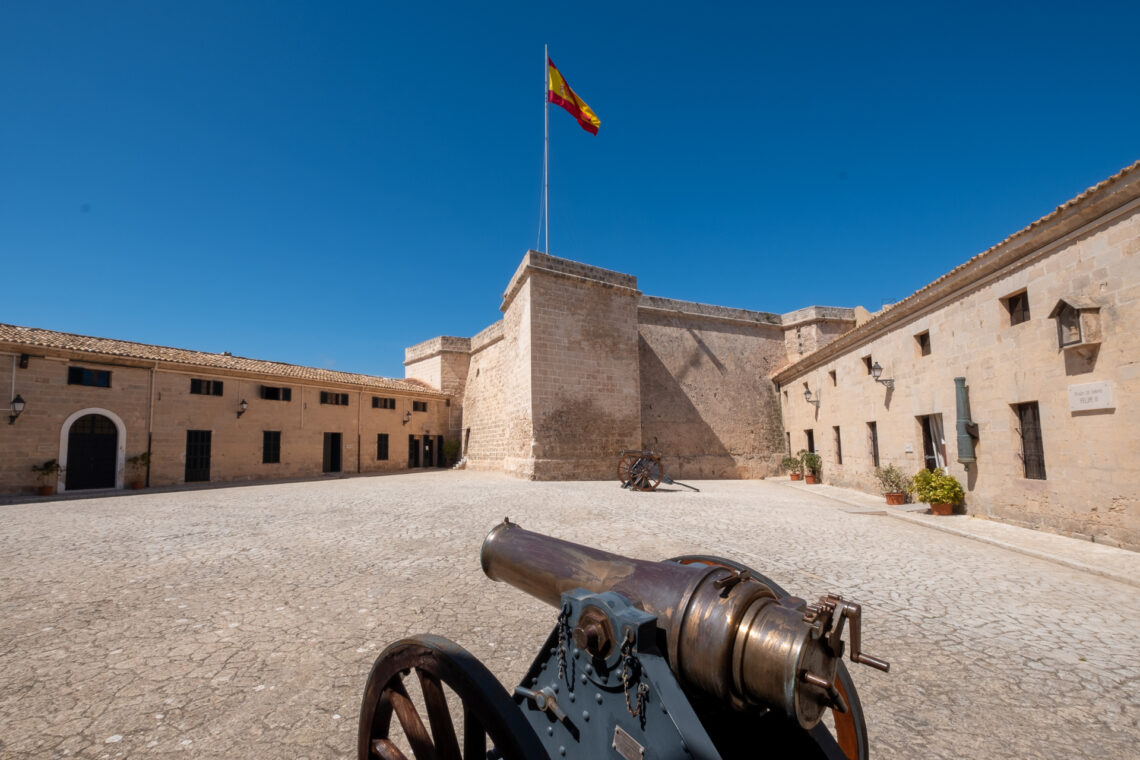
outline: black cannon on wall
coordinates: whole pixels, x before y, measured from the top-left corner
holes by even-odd
[[[811,604],[791,596],[767,578],[739,564],[714,557],[686,556],[659,563],[636,560],[537,534],[506,521],[489,532],[481,552],[482,568],[491,579],[508,583],[559,609],[556,625],[518,687],[509,695],[484,665],[452,641],[428,635],[401,640],[388,647],[375,662],[362,701],[358,739],[358,758],[438,760],[557,760],[562,757],[585,758],[734,760],[759,757],[863,760],[868,757],[867,733],[859,698],[844,663],[843,625],[850,624],[850,660],[886,671],[888,663],[861,652],[861,607],[834,595]],[[828,710],[833,714],[834,736],[820,720]]]

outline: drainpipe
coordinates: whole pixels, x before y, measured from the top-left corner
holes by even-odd
[[[957,428],[958,462],[964,465],[968,465],[976,462],[975,449],[975,442],[979,437],[977,424],[971,419],[966,381],[965,377],[958,377],[954,379],[956,387],[957,415]]]

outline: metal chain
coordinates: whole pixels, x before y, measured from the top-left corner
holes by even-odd
[[[569,605],[563,605],[557,620],[558,634],[558,677],[561,681],[564,677],[566,666],[566,641],[569,635],[569,624],[570,610]],[[571,689],[573,684],[570,683]]]
[[[648,686],[643,682],[639,683],[636,690],[636,707],[631,703],[630,688],[630,681],[635,679],[639,680],[640,670],[640,663],[632,653],[632,640],[626,639],[621,648],[622,662],[621,677],[627,709],[631,716],[638,717],[643,711],[648,692]]]

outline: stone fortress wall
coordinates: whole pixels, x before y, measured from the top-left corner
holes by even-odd
[[[788,364],[786,331],[796,329],[802,340],[818,346],[855,325],[855,310],[815,306],[796,312],[792,323],[779,315],[648,296],[639,292],[635,276],[529,251],[508,284],[501,308],[505,317],[470,340],[467,354],[462,349],[467,339],[441,336],[406,349],[406,377],[434,384],[436,377],[468,378],[453,402],[462,411],[461,439],[468,466],[537,479],[590,479],[615,477],[618,451],[649,448],[663,454],[666,472],[673,477],[749,478],[774,474],[783,455],[783,437],[778,398],[767,375]]]

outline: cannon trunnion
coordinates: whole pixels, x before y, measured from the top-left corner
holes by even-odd
[[[861,608],[837,596],[825,596],[812,605],[789,595],[773,582],[736,562],[694,555],[659,563],[635,560],[537,534],[506,521],[489,532],[481,553],[482,568],[491,579],[506,582],[559,609],[556,624],[519,686],[509,695],[485,667],[459,646],[440,637],[422,636],[394,643],[376,660],[362,703],[358,750],[360,759],[437,758],[448,760],[500,757],[510,760],[573,758],[699,758],[703,760],[767,757],[862,759],[868,756],[866,729],[858,696],[843,661],[842,626],[850,622],[850,659],[886,671],[887,663],[860,652]],[[418,680],[428,720],[425,725],[405,684]],[[447,685],[462,708],[461,720],[453,720],[443,685]],[[819,721],[828,710],[832,711],[835,736]]]

